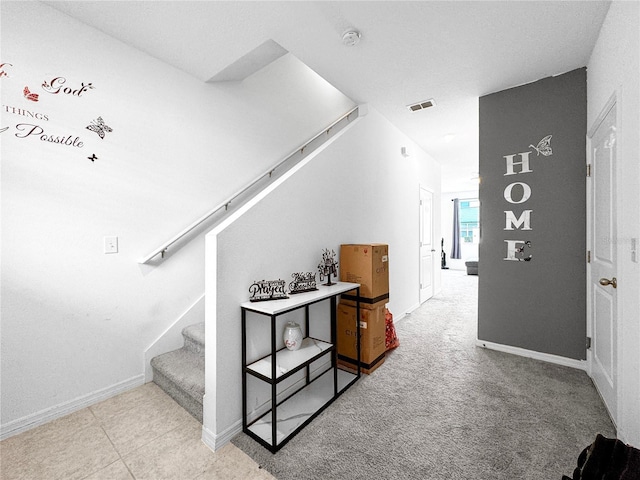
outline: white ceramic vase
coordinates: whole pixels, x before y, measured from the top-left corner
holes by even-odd
[[[301,347],[303,338],[302,330],[296,322],[290,321],[286,324],[283,337],[284,343],[287,349],[293,351],[297,350]]]

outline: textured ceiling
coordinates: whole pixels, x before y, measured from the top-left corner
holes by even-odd
[[[268,40],[275,41],[356,102],[370,104],[443,165],[443,191],[459,191],[477,188],[477,181],[471,180],[478,172],[478,97],[586,65],[610,3],[595,1],[393,1],[291,2],[269,1],[85,1],[44,1],[65,13],[202,80],[206,81]],[[356,28],[363,34],[360,43],[352,47],[343,46],[341,35],[350,28]],[[405,106],[429,98],[435,99],[436,107],[412,113]],[[443,137],[451,132],[456,137],[447,142]]]

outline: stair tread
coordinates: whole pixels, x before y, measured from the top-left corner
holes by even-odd
[[[188,338],[194,342],[194,343],[202,345],[204,348],[205,342],[205,326],[204,322],[196,324],[187,326],[182,331],[182,335]]]
[[[205,387],[205,369],[204,356],[198,354],[183,348],[166,353],[153,358],[151,362],[152,367],[174,383],[192,397],[202,403]]]

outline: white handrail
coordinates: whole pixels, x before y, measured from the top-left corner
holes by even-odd
[[[145,264],[158,255],[164,255],[168,248],[195,229],[216,213],[224,208],[226,210],[232,201],[243,194],[267,176],[271,177],[275,170],[282,165],[298,152],[303,153],[304,149],[323,134],[328,132],[336,125],[346,118],[347,120],[351,114],[358,110],[359,106],[356,106],[321,131],[303,144],[295,149],[282,160],[254,180],[246,186],[212,209],[169,240],[138,261],[139,264]]]

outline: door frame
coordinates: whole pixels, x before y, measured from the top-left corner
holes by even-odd
[[[620,112],[619,93],[616,89],[605,104],[589,129],[586,136],[586,161],[588,166],[593,165],[592,150],[592,138],[595,133],[611,109],[616,106],[615,122],[618,129],[620,124]],[[586,277],[586,298],[587,302],[586,309],[586,326],[587,336],[592,340],[595,327],[595,319],[592,307],[593,295],[591,286],[593,280],[591,267],[587,262]],[[592,235],[593,224],[592,217],[594,207],[593,200],[593,183],[590,176],[586,176],[586,188],[587,196],[586,201],[587,215],[586,230],[587,234],[586,245],[588,252],[593,252]],[[621,340],[620,335],[619,308],[616,308],[616,314],[613,319],[615,323],[616,337],[614,347],[617,360],[612,373],[616,379],[615,384],[615,393],[616,413],[619,409],[620,392],[618,378]],[[593,348],[588,348],[586,352],[586,371],[593,382]],[[614,270],[619,271],[619,262],[618,247],[614,242],[613,246],[616,250]],[[620,202],[620,197],[616,195],[614,207],[616,212],[619,212]],[[617,421],[607,409],[609,416],[617,429]],[[616,167],[613,181],[618,184],[618,171]],[[617,229],[617,217],[613,228]]]
[[[435,194],[433,190],[419,183],[418,198],[419,216],[418,223],[419,227],[418,236],[418,264],[419,268],[418,285],[418,304],[421,305],[435,295],[435,275],[436,271],[435,252],[432,251],[431,274],[431,296],[423,301],[421,297],[422,293],[421,283],[422,277],[422,257],[421,248],[423,228],[422,217],[421,193],[423,189],[431,195],[431,225],[430,229],[431,235],[431,249],[434,250],[434,240],[435,242],[434,228]]]

